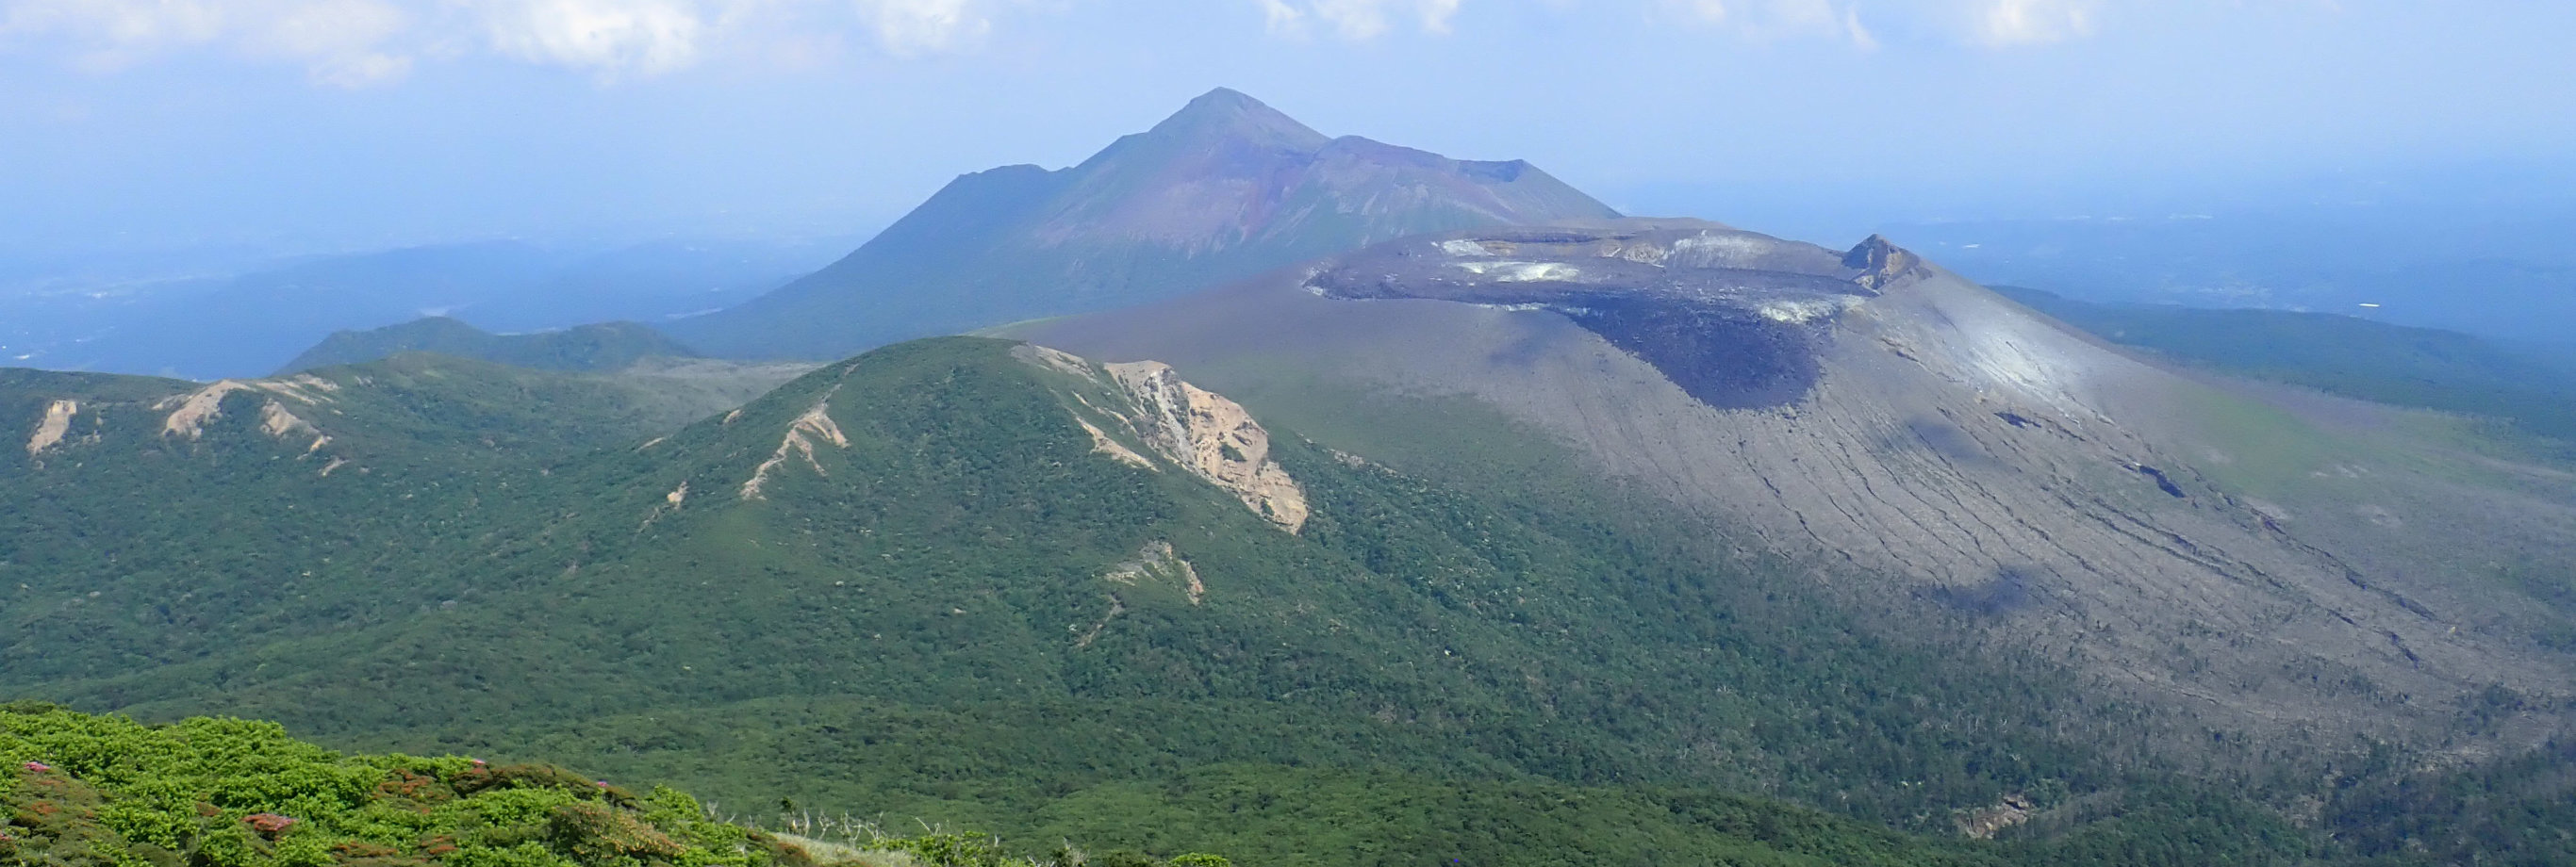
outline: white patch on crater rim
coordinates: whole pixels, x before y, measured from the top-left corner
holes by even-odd
[[[1723,234],[1703,234],[1676,239],[1672,245],[1675,252],[1703,253],[1724,257],[1753,257],[1769,251],[1772,243],[1747,235]]]
[[[1581,271],[1572,265],[1554,262],[1499,261],[1495,262],[1465,262],[1453,263],[1458,267],[1476,275],[1489,277],[1499,282],[1571,281],[1581,277]]]
[[[1481,242],[1472,240],[1448,240],[1440,242],[1439,247],[1444,253],[1454,256],[1484,256],[1493,255],[1489,248]]]
[[[1770,301],[1758,306],[1756,311],[1765,318],[1782,323],[1802,324],[1837,315],[1857,305],[1860,300],[1851,298]]]

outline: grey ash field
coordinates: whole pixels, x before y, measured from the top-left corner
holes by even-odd
[[[270,717],[333,746],[551,759],[628,779],[677,782],[717,802],[943,821],[1037,845],[1071,838],[1158,856],[1221,851],[1245,864],[2553,864],[2576,856],[2565,763],[2576,701],[2576,471],[2477,420],[2237,378],[2107,342],[1972,283],[1882,237],[1837,250],[1691,220],[1624,219],[1523,163],[1473,163],[1313,132],[1238,94],[1219,92],[1070,170],[1003,169],[962,179],[849,260],[678,334],[732,357],[875,348],[828,364],[673,357],[684,345],[629,326],[504,339],[441,322],[334,337],[291,376],[218,382],[0,371],[0,501],[0,691],[158,719],[214,712]],[[888,339],[978,325],[997,336]]]

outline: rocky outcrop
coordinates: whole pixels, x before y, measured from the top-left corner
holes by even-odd
[[[171,398],[157,405],[155,409],[168,409],[171,413],[165,418],[162,432],[164,436],[175,436],[193,440],[201,438],[205,425],[221,416],[221,404],[226,395],[249,388],[247,383],[231,380],[222,380],[185,395]]]
[[[70,422],[79,410],[79,402],[71,400],[56,400],[51,402],[26,446],[26,450],[30,456],[37,456],[61,443],[68,433]]]
[[[1143,546],[1133,558],[1115,565],[1101,578],[1114,583],[1135,586],[1145,582],[1167,582],[1183,592],[1193,606],[1203,604],[1207,589],[1193,564],[1177,555],[1169,541],[1155,541]]]
[[[1184,381],[1167,364],[1147,361],[1106,365],[1109,376],[1133,399],[1136,412],[1126,417],[1132,429],[1149,448],[1184,469],[1234,494],[1256,513],[1293,534],[1301,529],[1310,512],[1303,488],[1269,457],[1270,436],[1240,404]]]
[[[339,383],[309,375],[266,380],[221,380],[188,393],[167,398],[154,405],[155,410],[167,411],[162,430],[163,436],[175,436],[193,441],[201,438],[206,425],[220,418],[224,399],[233,393],[245,391],[261,392],[310,406],[330,402],[329,393],[339,390]],[[291,416],[277,400],[271,400],[262,409],[262,426],[273,437],[283,438],[290,433],[310,433],[320,438],[319,432],[299,418]],[[311,447],[318,449],[328,438],[322,437]]]
[[[1854,282],[1873,293],[1884,292],[1889,285],[1902,278],[1920,273],[1924,264],[1918,256],[1894,244],[1883,236],[1874,234],[1847,252],[1842,261],[1844,266],[1861,272],[1852,278]]]
[[[331,437],[323,434],[308,422],[290,412],[277,400],[269,400],[262,407],[261,429],[270,436],[282,440],[292,436],[308,436],[312,438],[306,450],[308,454],[322,448],[331,441]]]
[[[822,442],[841,448],[849,447],[849,440],[829,414],[831,395],[839,389],[836,385],[833,390],[792,422],[774,453],[757,466],[752,477],[741,486],[740,495],[745,500],[765,499],[763,489],[772,474],[784,466],[791,456],[800,457],[817,475],[829,475],[816,457],[817,443]]]
[[[1099,365],[1056,349],[1027,343],[1012,350],[1014,357],[1029,364],[1111,386],[1124,396],[1127,408],[1101,407],[1076,394],[1082,408],[1112,417],[1148,451],[1236,496],[1251,510],[1291,533],[1299,532],[1310,512],[1303,488],[1270,456],[1270,435],[1239,403],[1181,380],[1170,366],[1152,361]],[[1160,466],[1078,411],[1075,420],[1093,439],[1095,452],[1134,466],[1159,471]]]
[[[2035,804],[2024,795],[2007,795],[1994,806],[1959,816],[1956,822],[1963,836],[1975,839],[1991,839],[2003,830],[2026,823],[2033,815]]]

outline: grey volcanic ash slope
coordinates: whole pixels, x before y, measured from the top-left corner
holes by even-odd
[[[1700,224],[1629,221],[1604,228],[1491,230],[1398,241],[1293,272],[1145,310],[1035,326],[1028,336],[1095,357],[1158,357],[1313,432],[1336,426],[1261,406],[1257,396],[1329,379],[1407,395],[1468,395],[1577,445],[1607,473],[1663,495],[1685,515],[1814,563],[1840,594],[1964,611],[2004,640],[2063,655],[2115,683],[2176,700],[2221,726],[2266,731],[2399,731],[2443,725],[2455,699],[2498,685],[2533,696],[2565,696],[2568,661],[2531,637],[2553,628],[2524,597],[2429,559],[2392,553],[2412,543],[2444,551],[2468,537],[2494,548],[2563,552],[2576,530],[2564,480],[2515,470],[2516,485],[2485,486],[2476,500],[2438,495],[2460,484],[2429,451],[2406,454],[2325,433],[2285,446],[2259,404],[2110,350],[1875,238],[1846,253]],[[2353,497],[2401,498],[2430,518],[2437,511],[2511,515],[2481,523],[2483,536],[2356,544],[2330,504]],[[2337,463],[2368,478],[2369,489],[2335,488]]]
[[[1310,259],[1417,233],[1500,225],[1616,217],[1610,208],[1523,162],[1464,161],[1354,137],[1328,138],[1244,94],[1219,88],[1144,133],[1126,136],[1077,166],[1051,171],[1022,164],[962,176],[842,261],[736,308],[671,324],[671,332],[704,351],[727,357],[838,357],[892,341],[1158,300]]]

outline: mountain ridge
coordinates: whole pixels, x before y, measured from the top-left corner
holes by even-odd
[[[724,357],[839,357],[888,342],[1154,300],[1372,242],[1423,232],[1494,224],[1617,217],[1615,211],[1524,162],[1461,161],[1353,137],[1327,138],[1250,97],[1221,88],[1201,96],[1148,131],[1123,137],[1081,163],[1059,170],[1013,165],[960,176],[884,232],[831,266],[736,307],[670,323],[667,330],[694,347]]]
[[[696,352],[646,325],[630,322],[587,324],[562,330],[520,334],[494,334],[452,317],[434,316],[374,329],[336,331],[276,371],[281,376],[322,367],[366,363],[406,352],[427,352],[529,368],[573,372],[594,372],[618,370],[651,358],[683,359],[700,357]]]

